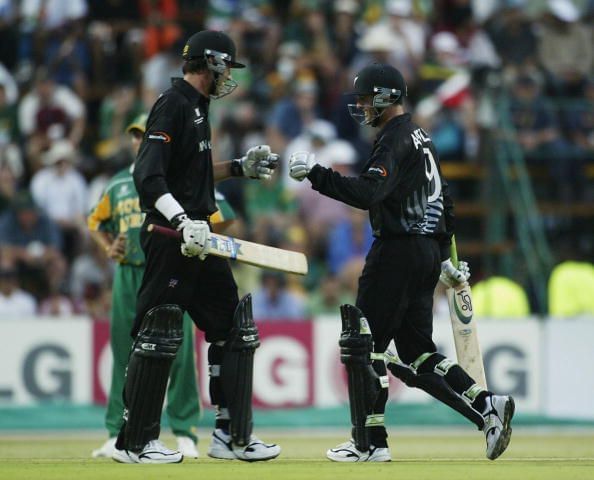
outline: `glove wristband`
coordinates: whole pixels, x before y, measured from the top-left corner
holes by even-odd
[[[242,164],[242,160],[240,159],[235,159],[231,161],[231,166],[230,168],[231,176],[238,177],[243,177],[244,175]]]
[[[186,213],[182,213],[175,215],[170,221],[171,225],[177,230],[179,230],[179,227],[183,222],[188,220],[188,217]]]

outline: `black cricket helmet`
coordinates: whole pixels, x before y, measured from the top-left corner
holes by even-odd
[[[234,81],[228,73],[226,69],[235,68],[244,68],[245,65],[236,61],[236,48],[234,42],[228,35],[223,32],[210,30],[205,30],[193,34],[187,41],[183,49],[182,58],[187,61],[198,60],[202,59],[206,62],[206,66],[214,73],[215,80],[210,97],[215,99],[230,94],[237,86],[237,82]]]
[[[347,95],[355,95],[359,97],[367,96],[371,96],[371,104],[365,105],[348,103],[349,112],[354,119],[362,125],[370,124],[374,126],[387,107],[397,103],[401,103],[403,98],[407,96],[407,87],[403,77],[399,70],[387,64],[374,63],[365,67],[355,76],[354,83],[354,90]]]

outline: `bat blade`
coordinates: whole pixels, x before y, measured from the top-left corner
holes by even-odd
[[[461,367],[481,386],[486,389],[487,386],[483,363],[482,355],[478,338],[477,324],[473,313],[471,290],[469,285],[466,283],[456,288],[448,288],[446,292],[449,308],[454,340],[458,362]]]
[[[303,275],[307,275],[308,269],[307,258],[303,253],[269,246],[218,234],[212,233],[209,236],[209,253],[241,262],[260,267],[274,270]]]
[[[295,274],[306,275],[308,271],[308,264],[306,256],[303,253],[269,246],[243,240],[232,237],[211,232],[209,235],[209,255],[213,255],[264,268]],[[182,233],[172,229],[154,224],[149,224],[148,231],[157,233],[179,239]]]

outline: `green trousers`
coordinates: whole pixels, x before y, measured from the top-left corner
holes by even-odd
[[[127,265],[117,265],[112,288],[112,300],[110,342],[113,358],[112,376],[105,421],[110,438],[117,436],[123,422],[122,416],[124,408],[122,394],[125,382],[125,373],[133,340],[130,335],[136,312],[136,296],[142,280],[143,268]],[[194,350],[194,325],[187,313],[184,317],[184,340],[173,363],[167,392],[166,411],[170,427],[176,436],[187,436],[197,441],[196,433],[201,411],[196,376]]]

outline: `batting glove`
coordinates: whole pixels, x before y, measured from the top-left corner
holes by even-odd
[[[291,154],[289,161],[289,173],[290,177],[298,181],[302,181],[309,173],[315,164],[315,154],[305,151],[298,151]]]
[[[458,268],[454,267],[450,259],[442,262],[441,267],[440,281],[449,288],[458,286],[467,282],[470,277],[470,269],[468,263],[464,261],[458,261]]]
[[[279,155],[271,152],[269,145],[259,145],[249,149],[243,157],[234,161],[235,165],[231,168],[236,172],[241,174],[238,176],[246,176],[255,179],[269,180],[273,172],[277,167],[279,162]]]
[[[173,218],[171,222],[182,235],[181,253],[185,256],[190,257],[198,256],[200,260],[204,260],[209,253],[208,240],[210,230],[207,222],[200,220],[192,220],[188,218],[186,214],[180,214]]]

